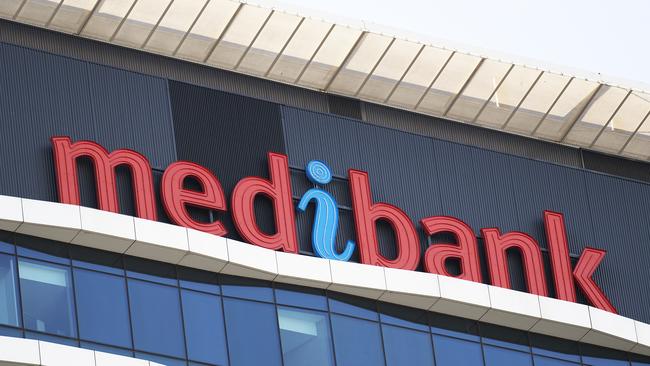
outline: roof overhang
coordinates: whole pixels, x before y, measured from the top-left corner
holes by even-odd
[[[360,26],[354,26],[232,0],[3,0],[0,4],[0,17],[45,28],[265,78],[284,83],[350,97],[429,115],[521,135],[643,160],[650,160],[650,92],[568,74],[543,70],[533,67],[389,35]]]

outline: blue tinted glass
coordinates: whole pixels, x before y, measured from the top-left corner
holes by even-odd
[[[185,358],[185,353],[179,296],[177,288],[137,280],[128,280],[128,288],[133,326],[133,336],[136,349],[167,355]]]
[[[133,351],[125,349],[97,344],[90,342],[84,342],[82,341],[80,346],[83,348],[93,350],[125,356],[129,357],[133,357]]]
[[[628,366],[629,364],[627,361],[618,359],[613,359],[605,357],[597,357],[583,356],[582,359],[583,365],[596,366]]]
[[[23,334],[23,330],[15,328],[0,326],[0,335],[5,336],[15,337],[22,338]]]
[[[135,355],[136,358],[152,361],[162,365],[169,366],[186,366],[187,362],[183,360],[180,360],[166,357],[139,352],[136,352]]]
[[[108,274],[80,269],[74,269],[74,275],[80,338],[97,342],[124,347],[131,347],[131,336],[125,278]]]
[[[346,295],[340,294],[331,294],[329,300],[329,307],[332,312],[363,318],[376,321],[378,320],[378,314],[375,310],[375,302]]]
[[[331,318],[333,333],[336,362],[338,366],[377,365],[383,365],[384,361],[379,324],[375,322],[333,314],[332,313]]]
[[[223,295],[228,296],[268,302],[273,302],[273,290],[270,283],[264,281],[242,278],[237,277],[223,276],[221,279],[221,286]]]
[[[278,336],[278,326],[275,305],[243,300],[223,298],[226,321],[226,325],[231,364],[235,366],[245,365],[281,365],[280,343]]]
[[[584,344],[580,347],[582,355],[582,361],[584,365],[597,366],[629,366],[628,358],[628,354],[622,352]]]
[[[572,362],[557,359],[535,355],[534,358],[534,362],[535,366],[575,366],[580,364]]]
[[[276,289],[276,302],[279,304],[303,307],[326,311],[327,309],[327,300],[325,296],[316,292],[308,293],[310,292],[285,289]]]
[[[554,338],[533,333],[530,333],[529,337],[533,353],[538,355],[579,363],[580,359],[578,347],[577,343],[572,341]]]
[[[168,285],[173,286],[178,286],[175,266],[165,263],[161,263],[143,259],[141,258],[130,257],[124,257],[124,265],[126,269],[126,273],[128,277],[136,278]]]
[[[7,242],[1,241],[0,242],[0,252],[11,254],[14,254],[15,252],[15,246]]]
[[[434,365],[433,353],[430,336],[428,332],[427,333],[389,325],[382,325],[384,348],[386,356],[386,364],[389,366],[412,365]]]
[[[222,306],[220,297],[203,293],[185,290],[181,290],[183,311],[188,358],[195,361],[224,365],[227,364],[227,355],[225,335]]]
[[[90,248],[72,245],[70,248],[70,256],[72,260],[72,266],[79,267],[99,271],[110,273],[117,275],[124,276],[124,265],[122,259],[122,255],[118,253],[112,253]]]
[[[505,365],[512,366],[528,366],[532,364],[531,354],[493,346],[485,345],[484,348],[484,353],[486,366],[501,366]]]
[[[75,339],[65,338],[37,332],[33,332],[25,331],[25,338],[44,341],[49,342],[66,345],[73,346],[79,346],[79,341]]]
[[[303,365],[318,366],[326,366],[333,365],[333,358],[328,318],[327,313],[294,308],[282,307],[278,307],[278,317],[284,364],[286,366],[299,366]]]
[[[52,264],[20,259],[19,264],[19,273],[24,323],[27,329],[64,336],[76,337],[76,328],[70,270],[68,267]]]
[[[177,270],[180,287],[214,294],[220,294],[220,288],[218,284],[218,279],[215,273],[201,271],[183,267],[179,267]]]
[[[44,260],[62,264],[69,265],[70,261],[68,253],[68,247],[58,242],[44,239],[25,236],[21,235],[17,235],[15,241],[17,245],[17,254],[21,256]]]
[[[471,341],[480,342],[480,338],[478,335],[478,324],[476,321],[464,319],[446,315],[434,313],[429,313],[430,331],[435,334],[465,339]]]
[[[427,323],[427,313],[418,309],[409,308],[392,304],[380,303],[379,308],[380,321],[383,323],[396,325],[411,328],[425,332],[428,332],[429,327]]]
[[[635,361],[631,362],[631,366],[650,366],[650,361],[648,362],[633,362]]]
[[[17,290],[17,276],[14,256],[0,254],[0,324],[15,326],[20,326],[20,317],[17,299],[18,295]]]
[[[480,343],[466,340],[437,335],[433,335],[433,339],[436,364],[436,366],[478,366],[483,365],[483,360],[481,347]]]

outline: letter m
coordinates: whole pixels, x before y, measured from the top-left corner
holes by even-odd
[[[94,167],[97,198],[99,209],[119,213],[119,208],[115,173],[118,166],[127,166],[131,172],[133,192],[137,215],[141,218],[152,220],[157,220],[157,215],[151,168],[148,159],[136,151],[125,149],[114,150],[111,154],[103,146],[91,141],[80,141],[72,143],[69,137],[56,136],[51,138],[53,150],[59,200],[62,203],[80,205],[79,183],[77,167],[77,159],[82,157],[89,158]]]

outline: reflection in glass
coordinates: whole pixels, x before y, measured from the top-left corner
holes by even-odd
[[[378,323],[366,320],[332,314],[331,317],[332,327],[336,357],[336,362],[338,366],[377,365],[384,365],[381,335]]]
[[[224,309],[226,321],[226,328],[231,364],[236,366],[281,365],[280,342],[278,336],[278,325],[275,305],[244,300],[224,298]]]
[[[188,356],[188,359],[213,364],[227,364],[227,355],[223,315],[221,301],[220,297],[188,290],[181,290],[184,322]]]
[[[417,331],[395,326],[387,325],[382,325],[382,332],[387,366],[411,365],[415,366],[420,365],[424,366],[434,364],[433,352],[429,333]]]
[[[278,307],[278,318],[283,355],[284,365],[303,365],[308,364],[314,366],[325,365],[333,365],[333,358],[329,332],[329,321],[326,313],[294,308]]]
[[[134,347],[139,350],[178,357],[185,357],[185,349],[181,317],[180,299],[177,288],[138,280],[128,279],[128,289],[133,327]]]
[[[522,352],[494,346],[484,345],[484,354],[486,366],[501,366],[505,365],[512,366],[532,366],[531,354]]]
[[[2,254],[0,257],[0,324],[15,326],[20,326],[19,319],[20,319],[17,301],[16,275],[15,260],[11,256]]]
[[[478,366],[483,365],[483,358],[480,343],[476,342],[438,335],[434,335],[433,338],[436,362],[436,366]]]
[[[87,270],[74,269],[75,288],[79,325],[80,338],[107,344],[125,347],[131,347],[131,336],[125,280],[121,277]]]
[[[19,273],[24,320],[26,328],[62,336],[74,337],[76,333],[76,328],[70,270],[68,267],[22,259],[19,259]]]

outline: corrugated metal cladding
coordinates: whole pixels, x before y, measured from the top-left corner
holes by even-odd
[[[587,151],[582,151],[583,157],[584,167],[591,170],[607,173],[613,175],[627,177],[646,182],[650,182],[650,164],[624,159],[595,152]]]
[[[228,198],[239,179],[248,176],[259,176],[268,177],[267,152],[286,153],[282,128],[280,105],[177,82],[170,82],[169,87],[172,106],[178,155],[179,159],[195,162],[210,169],[219,179]],[[274,230],[270,206],[266,200],[258,199],[258,222],[261,228],[269,232]],[[223,215],[223,219],[232,237],[238,238],[229,214]]]
[[[491,150],[546,161],[557,163],[568,166],[581,167],[582,165],[579,149],[569,147],[479,127],[395,109],[370,103],[362,102],[361,107],[364,121],[374,124],[413,133],[468,145],[480,147]]]
[[[0,42],[18,45],[66,56],[99,64],[197,85],[257,98],[291,106],[325,112],[329,109],[326,94],[277,83],[271,81],[226,71],[126,48],[46,30],[0,19]]]
[[[5,167],[15,167],[11,170],[4,170],[0,175],[0,193],[36,199],[57,201],[50,140],[50,136],[67,135],[74,140],[91,139],[111,150],[118,148],[129,148],[137,150],[149,158],[153,168],[163,168],[176,159],[174,138],[166,80],[159,79],[9,45],[0,44],[0,93],[0,132],[3,138],[0,148],[0,162]]]
[[[327,162],[337,176],[346,177],[348,168],[362,169],[369,172],[374,199],[394,204],[403,209],[417,223],[421,218],[432,215],[452,215],[470,224],[478,235],[481,227],[499,227],[503,232],[517,230],[531,234],[543,248],[547,247],[543,223],[543,209],[555,210],[565,215],[571,253],[577,256],[587,245],[604,249],[609,253],[595,277],[623,315],[646,321],[650,319],[650,283],[639,279],[650,278],[650,267],[646,264],[650,255],[650,185],[629,180],[491,151],[375,126],[355,120],[285,107],[283,111],[286,143],[291,165],[302,168],[310,159],[319,159]],[[516,269],[519,259],[516,255],[510,258],[511,268]],[[523,286],[520,275],[514,274],[516,287]]]

